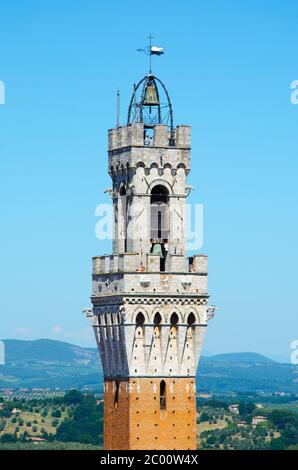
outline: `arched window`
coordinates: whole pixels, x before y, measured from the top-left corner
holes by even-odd
[[[163,379],[160,383],[160,410],[166,410],[166,383]]]
[[[160,336],[160,324],[162,320],[161,316],[159,312],[157,312],[154,317],[153,324],[154,322],[153,334],[155,339],[158,339]]]
[[[150,210],[150,220],[151,218],[150,236],[152,244],[152,252],[160,255],[160,271],[165,271],[165,263],[167,251],[166,247],[169,237],[169,191],[164,185],[156,185],[151,189]]]
[[[143,326],[144,322],[145,322],[145,318],[143,313],[141,312],[140,311],[137,315],[136,320],[136,325],[139,326]]]
[[[191,312],[188,316],[187,321],[188,325],[190,325],[194,324],[196,320],[195,315]]]
[[[165,186],[161,185],[157,185],[152,188],[151,195],[151,239],[164,240],[168,240],[169,236],[169,229],[168,210],[169,194],[168,190]]]
[[[179,318],[176,312],[175,312],[171,315],[170,320],[170,322],[172,326],[178,325],[177,324],[179,320]]]
[[[124,254],[127,250],[127,198],[126,189],[124,184],[123,183],[120,187],[119,193],[118,206],[118,233],[119,247],[119,251],[120,253],[124,252]]]

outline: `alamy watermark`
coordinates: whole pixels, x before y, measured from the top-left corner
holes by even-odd
[[[96,208],[95,215],[99,219],[95,227],[95,235],[100,240],[112,240],[116,238],[119,240],[155,240],[162,239],[167,240],[171,234],[171,239],[185,241],[187,250],[197,250],[202,248],[203,244],[203,204],[185,204],[184,208],[177,206],[171,208],[165,205],[151,204],[147,207],[140,203],[136,202],[127,210],[127,204],[119,198],[118,204],[115,209],[112,203],[99,204]]]
[[[290,85],[290,87],[293,91],[291,92],[290,99],[292,104],[294,105],[298,105],[298,80],[293,80]]]
[[[5,86],[4,82],[0,80],[0,105],[4,105],[5,103]]]

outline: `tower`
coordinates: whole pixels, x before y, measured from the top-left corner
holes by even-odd
[[[112,187],[109,191],[113,206],[113,254],[93,258],[92,322],[104,372],[104,446],[108,450],[123,449],[196,449],[196,371],[208,320],[207,257],[201,254],[186,257],[186,202],[190,189],[186,182],[190,169],[190,126],[184,125],[174,127],[172,105],[166,88],[159,78],[149,73],[134,88],[128,111],[127,125],[109,130],[108,170],[112,180]]]

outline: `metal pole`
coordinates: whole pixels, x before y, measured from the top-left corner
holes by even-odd
[[[117,93],[117,102],[116,119],[116,127],[118,128],[120,125],[120,92],[118,88]]]
[[[151,55],[152,41],[153,37],[150,32],[148,37],[149,39],[149,74],[153,73],[152,72],[152,60]]]

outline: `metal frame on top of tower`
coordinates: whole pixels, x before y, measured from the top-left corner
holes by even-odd
[[[148,74],[139,81],[137,85],[134,85],[134,91],[131,98],[128,110],[127,125],[128,125],[134,122],[143,122],[145,128],[151,128],[157,124],[166,124],[169,128],[172,136],[173,130],[173,113],[171,101],[167,90],[163,82],[157,77],[152,74]],[[149,86],[155,86],[157,101],[152,104],[146,103],[146,95]],[[160,101],[160,93],[158,89],[157,83],[160,84],[165,95],[167,102],[162,104]],[[137,93],[141,86],[143,85],[139,100],[137,97]],[[157,111],[152,116],[152,110],[156,107]]]

